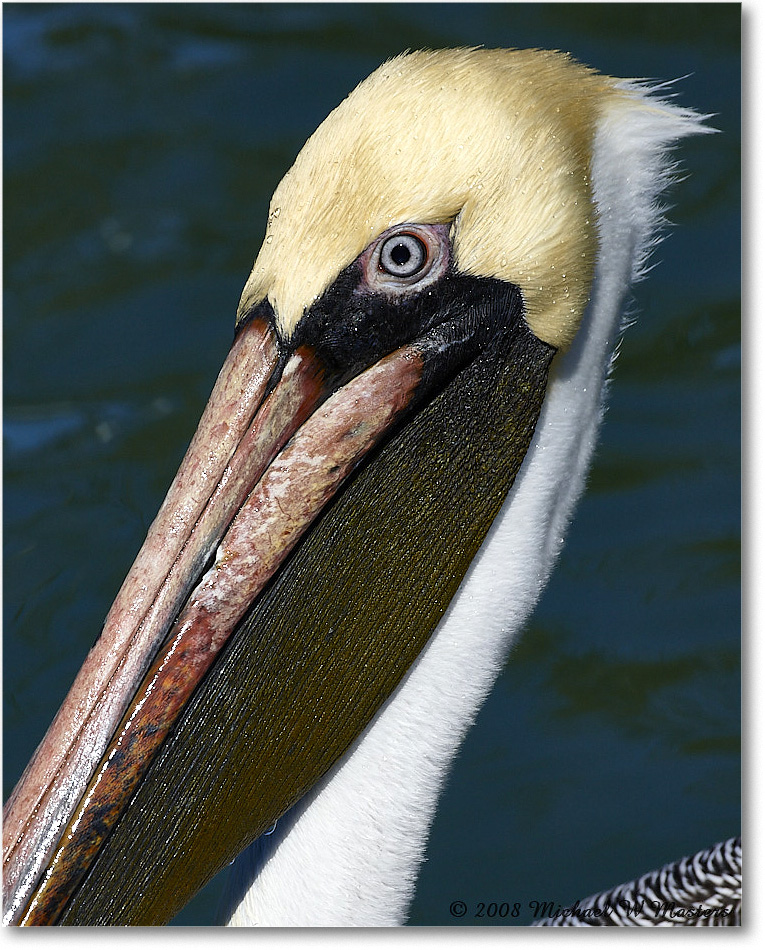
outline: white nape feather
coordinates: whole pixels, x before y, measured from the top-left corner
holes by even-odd
[[[608,101],[597,123],[591,169],[598,224],[599,251],[590,302],[572,347],[554,361],[555,371],[532,444],[515,484],[451,606],[427,646],[394,693],[348,753],[302,801],[278,822],[276,829],[242,854],[233,866],[225,905],[232,925],[316,926],[395,925],[405,920],[439,794],[451,761],[549,576],[575,503],[583,488],[602,414],[606,379],[622,328],[622,315],[631,281],[641,276],[663,220],[659,197],[676,170],[668,156],[673,143],[689,134],[711,131],[701,125],[704,117],[663,100],[650,88],[633,81],[619,84],[629,95]]]

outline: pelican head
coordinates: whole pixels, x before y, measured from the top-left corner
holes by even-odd
[[[272,197],[265,238],[241,297],[233,344],[181,467],[71,691],[11,797],[5,815],[5,920],[13,924],[165,922],[217,871],[258,840],[238,872],[229,911],[235,923],[394,923],[404,917],[443,774],[546,580],[585,476],[601,413],[603,385],[618,340],[625,293],[641,271],[661,220],[657,198],[672,175],[666,154],[676,139],[701,130],[700,117],[663,101],[643,85],[608,78],[558,52],[469,49],[406,53],[384,64],[350,94],[311,136]]]

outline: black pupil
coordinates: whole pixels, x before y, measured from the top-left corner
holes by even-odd
[[[411,260],[412,254],[410,249],[405,243],[399,243],[391,250],[391,258],[397,266],[403,266]]]

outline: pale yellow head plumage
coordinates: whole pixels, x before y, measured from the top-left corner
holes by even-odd
[[[266,296],[274,308],[281,333],[289,337],[305,311],[345,267],[385,230],[400,223],[453,223],[455,266],[467,274],[501,278],[521,287],[528,323],[537,336],[556,346],[567,346],[575,332],[588,298],[596,250],[595,215],[590,186],[591,143],[600,108],[620,94],[613,81],[555,52],[506,50],[447,50],[404,54],[383,65],[353,91],[311,136],[273,195],[265,240],[241,297],[240,316]]]

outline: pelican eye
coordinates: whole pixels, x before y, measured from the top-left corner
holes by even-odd
[[[450,224],[406,224],[402,223],[379,236],[362,254],[358,260],[362,278],[357,290],[360,294],[381,293],[389,297],[405,296],[419,291],[443,277],[448,269],[451,256]]]
[[[379,267],[392,276],[407,278],[414,276],[425,266],[428,258],[428,251],[423,241],[414,235],[405,233],[388,238],[381,246],[379,262]]]

